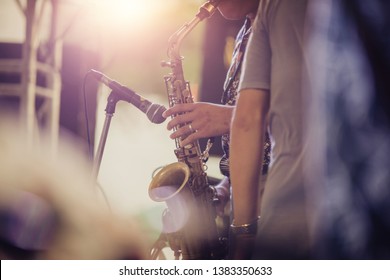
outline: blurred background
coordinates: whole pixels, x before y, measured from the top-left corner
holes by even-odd
[[[163,78],[171,69],[161,67],[160,63],[167,58],[167,40],[179,27],[193,18],[204,1],[196,0],[141,0],[0,0],[0,110],[20,119],[35,144],[43,133],[47,133],[51,141],[47,149],[57,150],[63,135],[71,136],[80,144],[79,148],[88,158],[88,149],[96,150],[102,131],[109,89],[85,74],[91,69],[95,69],[135,91],[152,102],[167,106],[167,96]],[[147,224],[159,230],[162,211],[166,205],[150,201],[147,191],[153,172],[161,166],[177,161],[173,151],[175,146],[166,128],[166,122],[162,124],[152,124],[144,114],[132,105],[124,102],[118,102],[111,123],[98,177],[98,182],[112,208],[120,212],[138,217]],[[184,72],[196,100],[219,103],[222,92],[222,87],[233,46],[234,38],[242,22],[225,21],[217,11],[213,17],[199,24],[183,42],[181,52],[184,58]],[[218,138],[208,164],[208,175],[220,179],[218,163],[221,151]],[[26,98],[26,91],[34,97]],[[91,138],[88,142],[88,129]]]
[[[92,69],[96,69],[155,103],[167,106],[168,100],[163,77],[171,70],[160,66],[161,61],[167,60],[168,37],[193,18],[204,0],[0,0],[0,224],[0,258],[9,258],[1,255],[2,238],[8,242],[26,231],[42,237],[42,224],[47,235],[51,235],[51,207],[60,212],[65,242],[59,242],[51,258],[117,258],[117,253],[107,254],[107,248],[123,248],[121,241],[125,235],[130,246],[139,242],[123,228],[113,230],[118,224],[129,230],[127,225],[108,216],[101,208],[89,205],[95,201],[90,193],[90,170],[82,168],[84,160],[92,164],[91,151],[95,151],[101,138],[109,89],[87,74]],[[313,77],[308,77],[314,98],[310,107],[314,157],[309,159],[311,174],[314,184],[311,202],[315,219],[313,229],[319,233],[319,258],[388,258],[389,200],[389,94],[388,76],[389,70],[388,1],[341,1],[313,0],[312,20],[308,25],[313,33],[308,48]],[[152,124],[140,110],[122,100],[117,105],[109,129],[97,180],[98,190],[103,193],[111,209],[128,217],[136,217],[155,239],[161,230],[161,214],[167,205],[152,201],[147,194],[153,171],[177,160],[174,154],[175,145],[165,124]],[[198,101],[220,103],[222,88],[237,32],[243,22],[225,21],[217,11],[212,17],[199,24],[185,39],[181,47],[185,77],[190,82],[193,96]],[[218,163],[221,154],[220,139],[216,139],[208,165],[207,174],[214,179],[220,178]],[[23,190],[49,195],[48,201],[26,197]],[[28,250],[37,249],[37,241],[24,236]],[[70,243],[76,246],[66,256],[62,255]],[[34,227],[29,219],[39,209],[42,215],[33,216]],[[19,199],[12,189],[22,189]],[[11,232],[2,226],[10,221]],[[34,151],[33,156],[26,152],[27,148]],[[200,143],[204,149],[206,138]],[[90,236],[97,237],[90,243]],[[47,153],[55,158],[47,159]],[[332,156],[322,158],[327,153]]]

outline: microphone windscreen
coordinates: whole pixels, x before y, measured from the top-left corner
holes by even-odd
[[[154,123],[157,124],[163,123],[165,120],[166,119],[162,116],[163,112],[167,109],[164,106],[156,104],[152,104],[148,110],[146,114],[149,120]]]

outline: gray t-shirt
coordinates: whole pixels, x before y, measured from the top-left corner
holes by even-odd
[[[272,140],[271,164],[262,200],[259,233],[260,246],[263,245],[261,254],[258,258],[305,258],[307,254],[308,238],[306,226],[302,160],[303,156],[303,134],[304,122],[303,107],[305,102],[302,91],[303,49],[304,26],[307,0],[261,0],[252,35],[249,41],[243,67],[239,89],[253,88],[270,90],[270,101],[268,129]],[[269,255],[264,247],[269,248]]]

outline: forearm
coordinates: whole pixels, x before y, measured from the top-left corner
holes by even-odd
[[[268,110],[268,94],[266,91],[258,92],[250,92],[254,90],[246,90],[241,92],[233,118],[231,132],[230,169],[233,195],[234,213],[234,223],[238,225],[254,222],[258,215],[258,188],[260,176],[260,168],[262,163],[263,153],[264,134],[266,121],[266,114]]]

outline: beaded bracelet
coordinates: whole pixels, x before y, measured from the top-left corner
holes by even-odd
[[[250,223],[239,225],[234,225],[234,219],[233,221],[231,225],[230,224],[231,232],[235,235],[252,235],[256,234],[257,230],[257,223],[260,218],[260,216],[256,218],[256,220]]]

